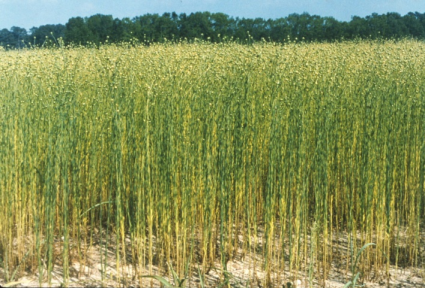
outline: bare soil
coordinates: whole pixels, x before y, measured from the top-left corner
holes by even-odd
[[[116,267],[117,246],[111,241],[107,247],[101,240],[105,235],[96,234],[91,245],[81,246],[87,256],[84,262],[78,260],[76,246],[71,241],[70,258],[70,275],[68,287],[160,287],[160,282],[151,278],[140,278],[135,275],[157,275],[166,278],[169,282],[173,283],[171,271],[165,271],[155,266],[138,267],[122,263],[118,272]],[[345,252],[334,253],[334,258],[331,264],[331,269],[327,280],[323,282],[323,275],[309,275],[305,272],[298,272],[280,271],[271,275],[271,287],[328,287],[332,288],[343,287],[351,279],[351,275],[347,268],[347,262],[344,258]],[[384,272],[372,272],[368,279],[359,278],[366,287],[425,287],[425,231],[421,232],[421,244],[419,260],[419,267],[398,267],[391,265],[389,269],[389,275]],[[227,263],[227,282],[232,287],[267,287],[265,280],[267,276],[261,264],[262,260],[261,253],[255,252],[243,254],[241,250],[235,258]],[[38,271],[24,271],[9,283],[5,282],[5,271],[0,267],[0,287],[39,287],[39,276]],[[63,244],[60,239],[55,242],[56,259],[52,275],[51,286],[47,282],[47,275],[42,276],[42,287],[63,287],[64,277],[61,259],[61,248]],[[203,282],[205,287],[219,287],[226,283],[222,270],[213,268],[207,273]],[[192,268],[191,274],[185,282],[185,287],[202,287],[196,266]],[[336,251],[346,251],[348,247],[348,238],[339,238],[334,241],[333,246]],[[131,255],[131,250],[126,248],[126,255]],[[219,260],[214,267],[221,267]],[[102,261],[107,253],[107,261]],[[130,243],[130,239],[126,238],[126,242]],[[132,262],[129,258],[127,262]]]

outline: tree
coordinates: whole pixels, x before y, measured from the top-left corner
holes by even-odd
[[[269,39],[270,37],[270,23],[262,18],[255,18],[252,22],[250,33],[254,40],[259,41],[262,39]]]
[[[129,18],[127,17],[121,20],[119,24],[120,28],[113,28],[118,30],[120,30],[122,34],[121,33],[120,41],[129,42],[135,37],[136,24]],[[118,23],[115,23],[116,26],[118,26]]]
[[[56,24],[58,25],[43,25],[39,27],[34,27],[30,29],[30,36],[28,40],[33,44],[40,46],[44,44],[47,38],[48,39],[56,43],[56,41],[60,38],[64,38],[65,34],[65,26],[61,24]]]
[[[210,15],[210,19],[211,25],[213,31],[213,35],[211,36],[211,40],[214,42],[219,42],[225,37],[230,38],[234,36],[234,20],[227,15],[223,13],[214,13]]]
[[[355,37],[365,38],[369,37],[370,33],[368,22],[366,19],[357,16],[353,16],[351,21],[349,23],[348,27],[346,27],[347,34],[346,32],[346,38],[354,39]]]
[[[409,32],[400,14],[396,13],[387,13],[386,16],[386,29],[384,32],[383,36],[386,38],[394,37],[395,38],[401,38],[409,34]]]
[[[171,13],[164,13],[158,20],[156,24],[156,30],[160,32],[161,38],[158,40],[162,42],[164,38],[168,39],[169,40],[173,38],[179,37],[179,33],[177,20],[176,16],[178,15],[175,13],[169,14]]]
[[[192,13],[188,16],[185,14],[181,14],[179,23],[180,31],[180,36],[183,38],[193,39],[196,38],[210,39],[214,36],[214,32],[212,24],[210,17],[212,15],[208,12],[195,12],[197,13]]]
[[[15,45],[14,37],[12,32],[11,32],[7,29],[3,29],[1,30],[0,31],[0,46],[7,47],[7,46],[14,47]]]
[[[344,27],[343,29],[343,24],[332,17],[325,17],[323,23],[323,38],[321,39],[328,41],[338,40],[342,38],[344,36],[343,33]],[[342,22],[345,23],[347,22]]]
[[[157,40],[159,37],[156,32],[155,29],[156,21],[158,20],[159,16],[158,14],[147,14],[145,15],[136,17],[132,20],[136,23],[137,28],[135,32],[135,36],[140,40],[143,41],[147,41],[151,42]]]
[[[84,45],[88,42],[93,41],[93,36],[91,32],[91,31],[86,24],[84,19],[80,17],[76,17],[74,18],[70,18],[68,22],[66,23],[65,28],[66,26],[65,33],[65,42],[68,43],[80,44]]]
[[[10,31],[12,34],[12,41],[11,45],[13,48],[13,46],[19,49],[19,48],[23,48],[25,45],[25,43],[24,43],[27,37],[27,33],[26,29],[15,26],[13,26],[10,30]]]
[[[286,18],[279,18],[277,19],[272,21],[270,36],[273,41],[279,42],[283,41],[288,38],[291,34],[291,27],[290,27]]]
[[[248,34],[252,32],[252,27],[253,23],[252,19],[248,19],[244,18],[240,19],[241,18],[236,18],[236,27],[234,36],[235,38],[240,40],[243,41],[247,40],[249,37],[249,35]]]
[[[94,42],[97,46],[101,43],[105,43],[108,38],[113,34],[114,22],[112,15],[107,15],[97,14],[90,17],[86,20],[87,26],[91,33],[91,42]],[[119,24],[114,27],[119,29]],[[114,35],[114,37],[118,38],[117,35]]]
[[[403,22],[405,25],[407,31],[404,35],[411,35],[412,37],[424,39],[425,37],[425,28],[422,24],[420,20],[420,16],[421,17],[419,13],[411,13],[413,12],[409,13],[403,17]]]
[[[376,13],[363,17],[353,16],[350,22],[340,22],[332,17],[323,17],[306,13],[300,14],[291,14],[284,18],[273,19],[251,18],[233,18],[223,13],[198,12],[189,14],[182,13],[178,15],[174,12],[161,14],[147,14],[133,18],[114,19],[111,15],[96,14],[87,18],[76,17],[69,19],[66,25],[46,25],[30,28],[30,36],[25,29],[18,27],[0,30],[0,46],[15,48],[22,48],[29,42],[42,46],[48,38],[53,44],[59,37],[64,37],[65,42],[85,45],[89,42],[98,45],[105,42],[116,43],[123,41],[129,42],[136,38],[147,43],[156,42],[162,42],[166,39],[193,39],[198,38],[215,42],[221,42],[224,37],[238,39],[244,42],[249,39],[259,41],[263,38],[269,40],[280,42],[288,38],[309,41],[333,41],[342,39],[367,38],[394,38],[413,37],[419,39],[425,39],[425,13],[411,12],[404,16],[397,13],[388,13],[380,15]]]

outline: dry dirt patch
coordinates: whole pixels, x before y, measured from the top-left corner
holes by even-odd
[[[91,245],[81,245],[87,256],[83,261],[79,261],[74,249],[70,249],[71,258],[68,287],[160,287],[160,282],[149,278],[141,278],[136,275],[147,275],[152,274],[164,277],[173,284],[171,272],[161,269],[157,266],[151,266],[140,267],[131,264],[130,238],[126,238],[126,254],[129,258],[125,261],[121,260],[121,264],[118,271],[116,265],[117,253],[116,246],[112,240],[107,247],[101,240],[105,236],[96,234]],[[322,282],[322,275],[309,275],[305,272],[290,273],[289,271],[279,271],[270,275],[272,287],[287,287],[288,282],[294,287],[328,287],[333,288],[342,287],[350,280],[350,275],[345,268],[344,253],[335,253],[334,257],[328,279]],[[234,259],[227,263],[227,280],[231,287],[266,287],[266,272],[261,265],[262,261],[261,254],[257,252],[243,253],[239,251]],[[420,253],[420,268],[390,266],[389,273],[389,280],[382,272],[374,274],[368,279],[362,281],[365,287],[425,287],[425,231],[421,232],[422,246]],[[5,283],[5,277],[4,270],[0,268],[0,287],[39,287],[39,275],[37,271],[25,271],[10,283]],[[55,242],[56,259],[52,274],[51,286],[47,282],[47,276],[42,277],[42,287],[63,287],[64,280],[63,265],[60,258],[62,244],[60,239]],[[217,287],[227,282],[221,269],[212,268],[205,276],[204,282],[206,287]],[[185,287],[201,287],[201,281],[198,273],[197,266],[191,268],[190,275],[185,283]],[[338,238],[333,243],[334,249],[344,251],[348,248],[348,241]],[[221,267],[219,260],[214,267]],[[71,247],[75,247],[75,243],[71,242]]]

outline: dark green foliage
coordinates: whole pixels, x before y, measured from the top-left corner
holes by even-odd
[[[80,17],[75,17],[77,18],[71,18],[66,25],[65,36],[65,41],[70,42],[72,42],[78,44],[85,44],[90,41],[94,40],[94,35],[92,35],[92,33],[87,24],[86,20]]]
[[[71,43],[85,45],[89,43],[97,45],[107,42],[111,43],[128,42],[136,39],[147,44],[183,39],[191,40],[200,39],[215,42],[221,42],[225,39],[233,39],[243,43],[248,43],[264,40],[276,42],[283,42],[288,40],[330,42],[351,39],[397,39],[408,38],[425,39],[425,13],[411,12],[403,16],[393,12],[380,15],[376,13],[365,17],[353,16],[350,22],[339,21],[332,17],[325,17],[304,13],[300,14],[294,13],[282,18],[272,19],[254,18],[234,18],[222,13],[198,12],[189,14],[172,12],[161,15],[157,14],[147,14],[132,18],[114,19],[112,15],[97,14],[86,18],[77,17],[69,19],[66,25],[45,25],[31,28],[28,35],[25,29],[17,27],[0,30],[0,46],[12,48],[23,48],[29,43],[40,46],[45,44],[46,39],[53,41],[52,33],[56,39],[63,37],[66,44]]]
[[[29,39],[31,44],[39,46],[47,45],[45,44],[49,43],[56,43],[57,39],[62,38],[65,36],[65,26],[61,24],[56,24],[58,25],[43,25],[39,27],[34,27],[30,29],[31,37],[34,39]]]
[[[8,47],[13,48],[22,48],[24,45],[23,41],[26,39],[27,35],[27,31],[24,29],[19,27],[13,26],[10,30],[4,29],[0,30],[0,46]]]

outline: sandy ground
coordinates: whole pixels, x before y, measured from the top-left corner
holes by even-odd
[[[112,242],[107,247],[98,241],[84,247],[87,257],[86,263],[80,263],[76,257],[72,257],[68,287],[159,287],[161,283],[150,278],[139,278],[134,275],[147,275],[151,274],[164,276],[170,283],[174,283],[171,272],[159,271],[158,267],[138,267],[138,274],[133,265],[121,265],[120,270],[116,270],[116,247]],[[290,287],[328,287],[332,288],[343,287],[349,281],[351,276],[346,270],[346,260],[335,258],[327,281],[322,282],[322,275],[308,275],[304,272],[290,274],[287,270],[270,275],[272,287],[289,287],[287,283],[291,283]],[[389,278],[383,272],[374,274],[367,280],[362,279],[361,283],[368,287],[425,287],[425,231],[421,234],[422,244],[420,259],[420,268],[407,267],[399,268],[390,265]],[[262,262],[261,256],[257,253],[250,253],[242,256],[242,252],[231,261],[227,262],[228,282],[231,287],[257,287],[261,288],[266,286],[266,273],[258,263]],[[37,271],[28,271],[24,272],[9,283],[5,283],[5,273],[0,267],[0,287],[39,287],[39,276]],[[60,261],[61,257],[57,257],[53,270],[51,286],[47,285],[47,275],[42,276],[42,287],[63,287],[63,268]],[[208,273],[203,281],[205,287],[224,287],[224,277],[222,271],[213,268]],[[202,287],[197,268],[194,267],[190,277],[185,282],[185,287]],[[334,246],[338,249],[347,249],[348,241],[344,241],[340,238]],[[59,256],[62,244],[58,239],[55,243],[56,252]],[[101,259],[107,252],[108,260],[103,266]],[[126,255],[131,255],[131,251],[127,251]],[[220,267],[218,260],[215,267]]]

